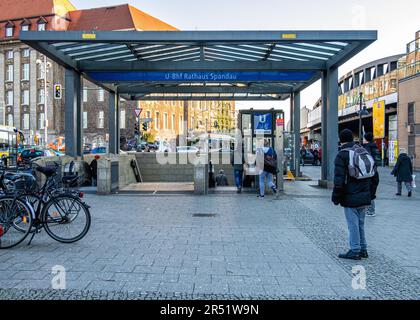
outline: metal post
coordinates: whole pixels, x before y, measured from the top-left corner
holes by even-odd
[[[363,94],[361,91],[359,94],[359,107],[360,105],[359,112],[359,141],[361,145],[363,142],[362,134],[363,136],[362,127],[362,118],[363,100]]]
[[[77,157],[82,157],[82,127],[81,116],[83,108],[81,95],[82,93],[82,83],[80,74],[71,69],[65,69],[65,86],[66,90],[65,95],[65,127],[66,149],[66,155],[76,158]]]
[[[294,158],[295,164],[295,174],[296,178],[301,176],[300,165],[300,147],[301,143],[300,134],[300,92],[295,92],[293,96],[293,130],[295,138],[295,144],[294,148],[295,160]]]
[[[294,93],[291,93],[290,98],[290,114],[289,129],[290,133],[294,131]],[[292,153],[292,161],[290,161],[290,171],[295,174],[296,164],[296,153],[294,150]],[[295,143],[293,144],[291,144],[290,147],[294,149],[295,147],[294,148]]]
[[[47,145],[48,137],[48,111],[47,113],[48,107],[48,97],[47,78],[47,69],[48,67],[47,62],[47,58],[44,54],[44,63],[43,67],[44,85],[44,122],[45,120],[44,127],[44,143],[45,147]]]
[[[328,130],[327,128],[327,147],[328,145],[327,153],[323,152],[323,157],[327,163],[328,168],[327,173],[327,177],[328,185],[332,187],[334,176],[334,163],[338,150],[338,133],[339,129],[338,122],[338,95],[339,91],[338,82],[338,68],[328,69],[327,76],[327,83],[328,87],[327,98],[327,108],[326,113]]]
[[[322,156],[321,163],[322,161],[321,180],[323,182],[327,181],[328,171],[328,162],[326,159],[328,153],[327,136],[328,127],[327,126],[327,91],[328,93],[327,86],[327,73],[323,71],[322,75],[321,86],[321,103],[322,101],[321,110],[321,129],[322,139],[321,144]]]
[[[110,92],[109,95],[109,153],[115,154],[119,154],[119,146],[118,113],[118,96],[115,92]]]

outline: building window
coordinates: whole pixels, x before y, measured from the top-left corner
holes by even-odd
[[[30,67],[29,63],[26,63],[22,65],[22,80],[24,81],[28,81],[30,76]]]
[[[88,127],[88,115],[86,111],[84,111],[83,114],[83,129],[87,129]]]
[[[174,131],[175,131],[175,114],[172,114],[172,115],[171,130]]]
[[[7,119],[7,125],[13,127],[14,125],[14,121],[13,114],[8,114]]]
[[[163,124],[163,128],[164,130],[168,130],[168,114],[166,113],[164,113]]]
[[[98,92],[98,102],[103,102],[104,100],[104,89],[99,89]]]
[[[156,112],[155,115],[155,129],[158,130],[160,129],[159,116],[160,116],[159,112]]]
[[[87,88],[83,88],[83,102],[87,102],[88,98],[88,92]]]
[[[45,91],[44,89],[40,89],[39,91],[38,89],[38,104],[45,104]]]
[[[22,25],[21,30],[22,31],[29,31],[29,25]]]
[[[7,26],[6,29],[6,37],[13,37],[14,29],[14,27],[12,26]]]
[[[413,135],[409,135],[408,138],[408,155],[413,158],[417,157],[416,156],[416,154],[415,138],[417,136]]]
[[[38,118],[38,130],[41,130],[45,128],[45,114],[43,113],[39,113]]]
[[[26,58],[30,56],[30,50],[29,48],[25,48],[24,50],[23,48],[22,55],[25,59]]]
[[[119,126],[120,124],[120,129],[126,129],[126,111],[124,110],[120,110],[120,119]]]
[[[6,55],[6,59],[11,60],[14,58],[14,52],[12,50],[8,50],[10,51],[7,51]]]
[[[409,103],[408,106],[408,125],[414,125],[415,123],[415,117],[414,108],[415,110],[414,105],[415,107],[414,103]]]
[[[37,30],[40,31],[45,31],[46,29],[46,23],[44,22],[39,22],[38,25]]]
[[[103,129],[104,127],[104,111],[99,111],[98,124],[98,128]]]
[[[12,92],[11,90],[6,92],[6,105],[9,106],[13,106],[13,101],[14,97],[13,90]]]
[[[183,133],[184,129],[183,116],[181,116],[183,115],[179,116],[179,132],[182,133]]]
[[[29,115],[30,114],[27,113],[23,114],[22,122],[22,126],[23,130],[29,130]]]
[[[13,78],[14,74],[14,70],[13,65],[7,65],[6,72],[6,81],[12,82],[14,77]]]
[[[20,104],[25,105],[29,105],[29,90],[23,90],[22,93],[22,103]]]

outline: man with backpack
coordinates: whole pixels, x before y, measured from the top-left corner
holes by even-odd
[[[279,199],[279,193],[273,181],[273,175],[277,174],[278,169],[277,160],[277,155],[274,149],[270,145],[269,140],[264,140],[264,148],[257,148],[257,163],[260,170],[259,177],[259,194],[258,198],[264,199],[265,195],[265,181],[267,177],[268,186],[272,189],[275,199]]]
[[[367,245],[364,228],[366,208],[371,205],[371,201],[376,198],[376,190],[379,182],[379,178],[376,174],[376,168],[373,157],[361,145],[354,142],[353,134],[350,130],[346,129],[339,133],[341,145],[340,150],[335,160],[334,185],[334,189],[332,195],[332,202],[336,205],[341,205],[344,209],[349,232],[350,245],[350,249],[347,253],[339,255],[339,258],[346,259],[359,260],[362,258],[368,258]]]
[[[373,133],[369,132],[364,135],[364,142],[363,147],[370,153],[373,158],[375,162],[376,167],[378,167],[382,166],[382,157],[378,147],[374,140],[374,137]],[[377,216],[376,215],[376,209],[375,202],[376,201],[372,200],[371,206],[367,208],[366,212],[366,216],[371,217]],[[379,174],[377,171],[375,179],[379,180]]]

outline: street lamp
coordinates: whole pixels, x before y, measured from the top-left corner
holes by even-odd
[[[42,73],[44,81],[44,133],[44,145],[48,144],[47,143],[48,135],[48,105],[48,98],[47,81],[47,77],[48,69],[52,66],[50,62],[47,62],[47,58],[44,54],[44,58],[42,62],[41,58],[36,60],[36,64],[40,66]]]
[[[363,93],[361,92],[359,93],[360,101],[360,108],[358,114],[359,112],[359,140],[361,144],[363,143],[363,139],[362,134],[363,136],[362,127],[363,116],[365,116],[370,115],[367,109],[366,104],[363,103]]]

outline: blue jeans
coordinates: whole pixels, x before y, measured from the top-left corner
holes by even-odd
[[[274,183],[273,182],[273,174],[269,173],[270,172],[263,171],[259,176],[259,183],[260,195],[263,196],[265,195],[265,178],[267,178],[267,182],[269,187],[272,189],[276,189],[276,187]]]
[[[237,188],[242,188],[243,180],[243,170],[234,170],[235,183]]]
[[[366,208],[344,208],[346,218],[349,232],[350,249],[355,252],[359,252],[362,250],[367,250],[367,245],[364,226],[365,226],[365,213]]]

